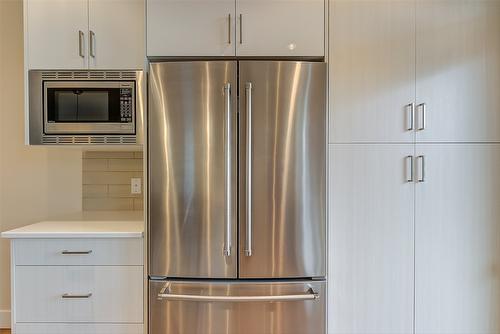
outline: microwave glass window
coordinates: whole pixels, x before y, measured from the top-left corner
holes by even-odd
[[[80,88],[76,89],[70,88],[47,88],[47,117],[49,123],[68,122],[89,122],[93,123],[100,122],[121,122],[120,111],[120,88],[103,89],[99,88]]]

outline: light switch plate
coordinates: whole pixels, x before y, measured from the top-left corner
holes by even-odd
[[[140,194],[142,193],[142,189],[141,178],[131,178],[131,194]]]

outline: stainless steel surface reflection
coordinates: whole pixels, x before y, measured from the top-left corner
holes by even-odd
[[[323,277],[326,271],[326,159],[326,65],[322,63],[292,62],[242,61],[239,68],[240,108],[240,252],[239,272],[241,278],[280,278]],[[251,231],[251,245],[247,243]],[[251,246],[251,257],[247,250]]]
[[[159,334],[257,334],[325,334],[325,317],[326,299],[325,281],[275,282],[216,282],[186,281],[150,281],[150,333]],[[239,297],[243,296],[271,298],[287,295],[307,295],[311,290],[318,294],[318,298],[304,301],[288,301],[228,302],[220,301],[200,302],[169,300],[163,297],[166,288],[170,294],[208,297],[207,296]]]
[[[225,187],[226,169],[230,168],[232,184],[236,185],[236,159],[232,160],[227,168],[227,157],[237,157],[236,97],[237,91],[236,62],[213,61],[209,62],[191,62],[153,63],[150,70],[149,111],[150,224],[149,232],[150,250],[150,276],[213,278],[235,278],[237,274],[236,205],[236,187]],[[224,251],[228,231],[233,250],[229,256],[225,256]],[[226,124],[228,108],[233,114],[230,124]],[[225,223],[227,212],[230,212],[230,230]],[[229,148],[231,152],[227,152],[227,133],[231,135]],[[224,131],[229,125],[234,131]],[[231,88],[228,101],[228,83]],[[226,205],[231,206],[231,210],[226,210]],[[233,193],[226,194],[226,189]]]

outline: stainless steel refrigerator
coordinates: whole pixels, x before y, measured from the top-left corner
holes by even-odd
[[[190,62],[159,62],[150,64],[148,133],[149,193],[149,326],[151,334],[324,334],[326,330],[326,157],[326,64],[319,62],[276,61],[194,61]]]

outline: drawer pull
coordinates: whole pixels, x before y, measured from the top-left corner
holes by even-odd
[[[64,299],[87,299],[91,297],[92,295],[92,293],[84,294],[70,294],[66,293],[62,295],[63,300]]]
[[[63,250],[61,253],[64,255],[87,255],[92,253],[92,250],[84,251],[73,251]]]

